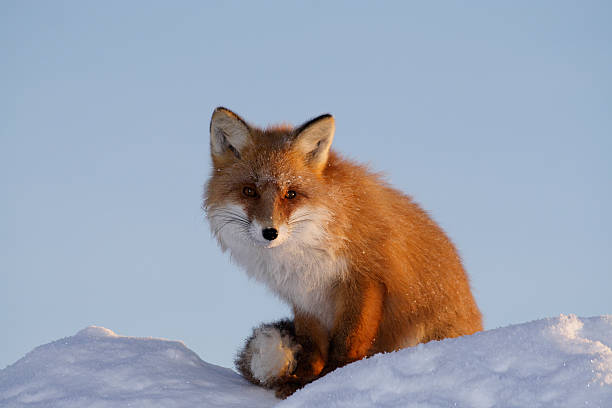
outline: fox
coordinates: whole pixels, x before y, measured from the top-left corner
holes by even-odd
[[[235,359],[236,369],[250,382],[273,390],[278,398],[285,398],[309,383],[342,366],[381,352],[391,352],[431,341],[473,334],[483,329],[482,316],[473,296],[468,278],[457,250],[442,228],[409,196],[394,188],[367,166],[342,157],[331,148],[335,132],[335,118],[330,114],[323,114],[295,127],[283,124],[261,128],[249,123],[227,108],[219,107],[213,111],[210,123],[210,146],[212,172],[205,186],[203,206],[213,235],[221,248],[252,278],[264,284],[290,307],[293,317],[256,327]]]

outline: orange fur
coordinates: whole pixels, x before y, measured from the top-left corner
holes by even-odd
[[[221,154],[213,154],[213,171],[207,187],[205,206],[209,210],[224,203],[231,203],[242,207],[249,220],[276,227],[286,224],[296,209],[305,207],[323,209],[331,215],[325,226],[325,249],[344,265],[345,273],[340,274],[325,287],[326,295],[333,307],[332,325],[302,308],[290,298],[283,296],[293,307],[297,337],[305,347],[292,380],[297,386],[279,391],[282,395],[339,366],[379,352],[387,352],[429,341],[470,334],[482,329],[481,315],[471,293],[469,283],[456,249],[441,228],[408,196],[394,189],[364,166],[345,159],[332,151],[324,158],[319,151],[306,155],[296,147],[303,128],[295,129],[287,126],[273,127],[263,130],[248,125],[236,116],[248,129],[248,142],[237,155],[229,148]],[[333,134],[333,119],[330,115],[305,126],[307,131],[325,121]],[[258,197],[246,197],[242,192],[245,185],[257,190]],[[228,111],[217,109],[214,115],[236,115]],[[289,189],[297,192],[295,199],[286,199]]]

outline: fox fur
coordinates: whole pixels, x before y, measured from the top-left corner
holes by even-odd
[[[388,352],[430,341],[470,334],[483,329],[481,315],[472,295],[468,279],[454,245],[440,227],[408,196],[393,188],[366,167],[343,158],[331,149],[335,126],[334,118],[328,114],[317,117],[298,127],[278,126],[261,129],[249,124],[230,110],[220,107],[213,112],[210,127],[210,141],[213,170],[206,187],[204,207],[213,233],[223,250],[229,250],[233,260],[244,268],[248,275],[263,283],[292,307],[294,319],[261,326],[255,330],[236,360],[237,368],[249,381],[275,390],[279,397],[286,397],[301,387],[338,367],[380,352]]]

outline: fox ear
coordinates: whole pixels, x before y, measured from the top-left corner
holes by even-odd
[[[241,151],[246,147],[250,140],[250,133],[249,128],[245,121],[236,114],[226,108],[218,107],[213,113],[210,125],[210,138],[211,154],[215,157],[220,157],[225,155],[229,152],[238,159],[241,159]]]
[[[308,163],[316,170],[320,171],[327,162],[329,152],[334,135],[335,127],[335,122],[333,116],[329,114],[324,114],[305,123],[295,130],[295,149],[303,153]]]

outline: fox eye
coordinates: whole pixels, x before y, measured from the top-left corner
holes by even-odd
[[[242,191],[245,196],[250,197],[254,197],[256,196],[256,192],[255,189],[251,188],[252,187],[245,186]]]
[[[296,197],[297,193],[293,190],[289,190],[285,195],[285,198],[288,199],[292,199]]]

